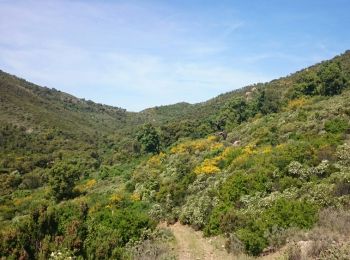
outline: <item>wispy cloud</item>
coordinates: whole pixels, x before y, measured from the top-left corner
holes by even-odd
[[[327,41],[320,41],[318,48],[323,54],[290,52],[286,43],[288,39],[269,38],[261,32],[260,24],[261,16],[244,15],[231,6],[215,6],[195,5],[189,0],[177,4],[160,1],[70,1],[66,0],[54,1],[32,0],[24,1],[2,0],[0,4],[0,69],[16,74],[34,82],[63,90],[78,96],[113,105],[122,106],[132,110],[138,110],[151,106],[182,101],[195,102],[202,101],[215,95],[255,82],[268,80],[279,74],[293,71],[293,69],[329,55],[335,48],[330,47]],[[293,48],[309,48],[314,42],[314,38],[297,42],[306,46]],[[278,60],[273,72],[267,70]],[[272,45],[266,42],[277,43]]]

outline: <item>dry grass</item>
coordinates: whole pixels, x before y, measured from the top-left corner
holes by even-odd
[[[293,238],[293,242],[289,244],[286,253],[288,259],[338,259],[350,259],[350,211],[344,210],[338,210],[331,208],[322,210],[319,214],[319,220],[317,224],[313,229],[306,233],[299,232],[299,234],[295,234]]]

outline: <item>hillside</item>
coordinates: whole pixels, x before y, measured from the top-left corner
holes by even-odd
[[[16,77],[0,71],[1,95],[1,122],[10,122],[14,124],[28,128],[58,127],[66,131],[83,130],[89,132],[95,131],[96,125],[107,131],[111,131],[124,124],[129,113],[122,109],[95,103],[91,101],[86,101],[56,90],[38,86]]]
[[[347,234],[350,216],[350,50],[342,55],[282,78],[229,92],[202,103],[194,104],[181,103],[152,108],[136,113],[79,99],[57,90],[40,87],[0,71],[0,175],[1,179],[0,204],[0,257],[31,259],[55,258],[58,254],[90,259],[145,259],[150,254],[159,258],[172,256],[172,236],[167,229],[157,228],[158,223],[165,221],[170,224],[178,222],[204,232],[205,237],[218,236],[225,239],[225,248],[229,254],[258,256],[275,252],[283,248],[289,259],[299,259],[303,256],[310,259],[329,259],[333,254],[345,260],[350,254],[350,242]]]

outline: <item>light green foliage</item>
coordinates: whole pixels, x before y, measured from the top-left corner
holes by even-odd
[[[340,163],[345,166],[350,166],[350,145],[346,143],[345,144],[338,147],[337,150],[337,155],[339,162]]]
[[[66,249],[62,249],[64,250],[60,250],[52,252],[49,256],[49,259],[52,260],[69,260],[73,259],[73,254],[74,256],[73,252],[70,251]]]
[[[217,192],[216,191],[219,186],[223,180],[222,176],[212,176],[208,177],[204,176],[199,176],[188,188],[188,194],[187,198],[183,206],[182,206],[179,218],[183,224],[187,224],[192,226],[196,229],[202,229],[207,223],[209,219],[209,215],[218,202]]]
[[[338,118],[340,117],[336,118],[326,121],[325,126],[325,130],[330,133],[336,134],[341,133],[343,133],[350,128],[349,121],[343,118]]]
[[[304,170],[303,165],[298,162],[294,161],[292,161],[288,166],[288,172],[292,177],[306,179],[307,177],[307,173],[305,169]]]
[[[184,206],[182,207],[180,215],[180,219],[181,223],[185,224],[189,224],[193,226],[195,229],[199,229],[204,227],[204,226],[207,222],[209,214],[214,206],[215,204],[215,199],[213,202],[213,199],[209,196],[205,194],[201,194],[203,195],[192,196],[188,198],[187,199]]]

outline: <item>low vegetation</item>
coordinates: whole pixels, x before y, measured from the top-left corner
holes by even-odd
[[[155,228],[160,221],[171,223],[180,222],[202,231],[207,236],[225,236],[227,252],[238,254],[245,253],[255,256],[286,248],[285,253],[289,259],[311,258],[320,259],[346,259],[349,255],[350,242],[348,238],[350,192],[350,52],[291,75],[268,83],[259,84],[228,93],[203,103],[193,105],[180,103],[172,106],[158,107],[135,113],[78,99],[53,89],[42,88],[2,72],[0,74],[0,178],[0,257],[12,259],[58,259],[62,256],[80,259],[153,259],[159,256],[175,257],[167,244],[174,238],[166,231]]]

